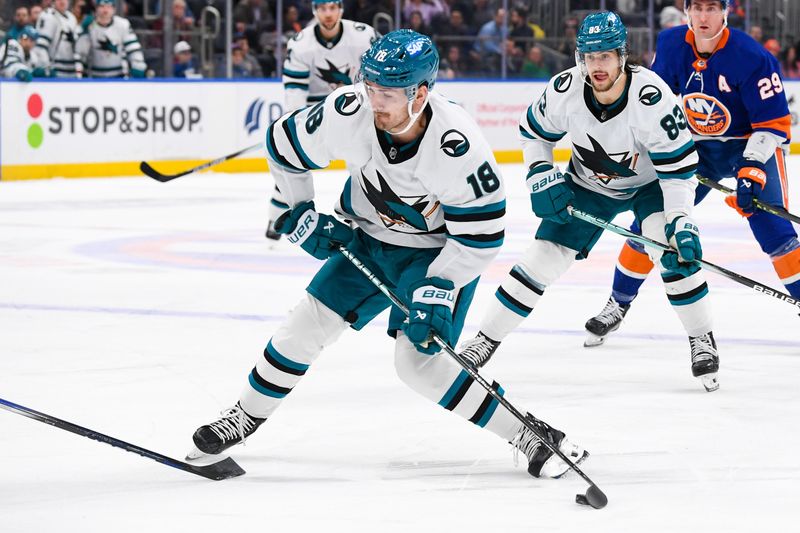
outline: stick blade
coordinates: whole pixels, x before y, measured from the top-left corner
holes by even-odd
[[[576,503],[593,507],[595,509],[602,509],[608,504],[608,497],[595,485],[592,485],[587,489],[586,494],[576,494]]]
[[[245,474],[245,470],[238,465],[232,458],[228,457],[223,460],[212,464],[200,466],[201,465],[187,465],[192,472],[212,480],[222,480],[240,476]]]
[[[140,164],[140,171],[147,176],[155,180],[163,183],[171,180],[179,176],[170,176],[162,174],[155,170],[150,164],[143,160]]]

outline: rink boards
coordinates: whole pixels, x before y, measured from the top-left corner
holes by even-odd
[[[176,172],[260,142],[269,123],[283,114],[283,85],[275,81],[150,80],[146,81],[77,81],[50,80],[27,83],[0,81],[0,181],[62,177],[95,177],[139,175],[139,161],[158,162],[158,170],[165,173]],[[546,81],[437,82],[437,90],[464,106],[476,119],[492,145],[499,163],[521,162],[521,154],[517,137],[519,116],[530,103],[540,96]],[[251,156],[234,159],[214,168],[224,172],[255,172],[268,170],[264,158],[256,151]],[[799,139],[798,110],[800,98],[800,82],[788,81],[784,84],[792,116],[793,138]],[[567,137],[557,147],[556,158],[565,160],[569,153]],[[792,153],[800,153],[800,144],[792,144]],[[338,161],[333,167],[344,168]]]

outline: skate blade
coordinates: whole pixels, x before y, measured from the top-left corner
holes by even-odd
[[[707,392],[713,392],[719,389],[719,383],[717,373],[709,373],[699,377],[704,387]]]
[[[605,342],[606,338],[605,336],[598,336],[591,333],[588,333],[586,340],[584,342],[584,347],[594,347],[602,345]]]
[[[207,454],[198,449],[195,445],[187,454],[185,458],[187,461],[200,462],[208,462],[213,463],[218,461],[224,457],[220,455]]]

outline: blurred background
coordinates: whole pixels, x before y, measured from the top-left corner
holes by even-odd
[[[628,27],[631,58],[642,64],[650,65],[658,33],[665,28],[685,23],[682,0],[344,0],[344,18],[372,25],[382,34],[397,28],[412,28],[433,38],[440,50],[441,60],[440,79],[540,79],[547,78],[574,64],[574,40],[577,27],[588,12],[609,8],[619,13]],[[280,78],[287,41],[314,19],[310,0],[114,0],[116,15],[128,19],[141,44],[147,66],[147,77],[174,77],[177,65],[191,58],[197,78]],[[800,78],[800,0],[732,0],[729,25],[746,31],[780,60],[784,78]],[[34,26],[42,11],[52,6],[54,0],[1,0],[0,5],[0,40],[28,24]],[[69,9],[84,28],[94,17],[94,0],[70,0]]]

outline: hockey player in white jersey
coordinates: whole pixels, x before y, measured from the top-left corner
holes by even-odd
[[[671,244],[677,253],[648,250],[655,264],[659,264],[667,296],[688,334],[691,352],[691,370],[709,392],[717,389],[718,354],[712,332],[712,324],[703,272],[695,261],[703,256],[697,226],[691,218],[696,182],[694,175],[698,158],[679,100],[659,77],[647,69],[626,64],[626,29],[616,14],[605,11],[587,16],[577,35],[576,66],[557,75],[548,84],[543,95],[524,112],[519,125],[533,210],[542,220],[533,243],[501,284],[476,338],[466,343],[461,353],[478,367],[483,366],[504,338],[529,315],[547,287],[563,274],[575,260],[586,258],[603,230],[570,216],[568,205],[607,220],[622,212],[632,210],[646,237]],[[566,174],[553,164],[553,146],[568,133],[572,136],[572,154]]]
[[[76,43],[80,33],[80,28],[75,17],[69,9],[69,0],[54,0],[53,6],[43,11],[37,22],[37,30],[38,36],[31,63],[38,75],[65,78],[72,78],[81,77],[82,66],[76,48]]]
[[[283,67],[283,77],[286,111],[293,111],[322,100],[335,89],[344,85],[351,85],[359,68],[361,56],[377,38],[377,32],[370,26],[344,19],[342,0],[313,0],[312,5],[316,21],[299,32],[287,45],[287,55]],[[275,241],[281,237],[272,227],[275,220],[289,208],[280,192],[276,189],[270,202],[268,226],[266,236]]]
[[[439,58],[430,38],[409,30],[396,30],[379,39],[363,57],[358,84],[339,88],[317,105],[284,115],[269,127],[265,141],[271,170],[292,208],[278,220],[275,228],[314,257],[326,261],[308,286],[306,295],[275,333],[256,362],[237,404],[216,421],[198,428],[193,437],[197,449],[189,457],[220,453],[253,433],[282,403],[324,348],[334,342],[347,327],[359,330],[390,305],[390,301],[336,249],[341,242],[409,304],[409,319],[396,307],[390,310],[388,333],[395,338],[395,369],[402,380],[421,395],[503,438],[527,456],[530,475],[558,478],[568,467],[448,356],[435,354],[440,348],[429,339],[434,331],[450,342],[457,340],[479,276],[495,257],[504,239],[505,191],[493,154],[473,119],[464,110],[433,91]],[[344,159],[351,171],[335,210],[353,226],[316,211],[311,170],[327,166],[333,159]],[[583,449],[567,440],[564,433],[528,415],[547,438],[577,463],[587,456]],[[376,356],[368,347],[363,356]]]
[[[88,25],[80,36],[78,42],[78,49],[81,59],[86,66],[86,71],[89,76],[96,78],[121,78],[125,77],[140,78],[145,78],[146,66],[141,45],[128,20],[115,15],[114,0],[97,0],[94,20]]]
[[[31,52],[36,45],[37,33],[32,26],[26,25],[20,31],[16,39],[12,38],[8,39],[0,45],[0,77],[9,78],[13,78],[27,82],[32,80],[32,69],[30,65],[30,56]]]

